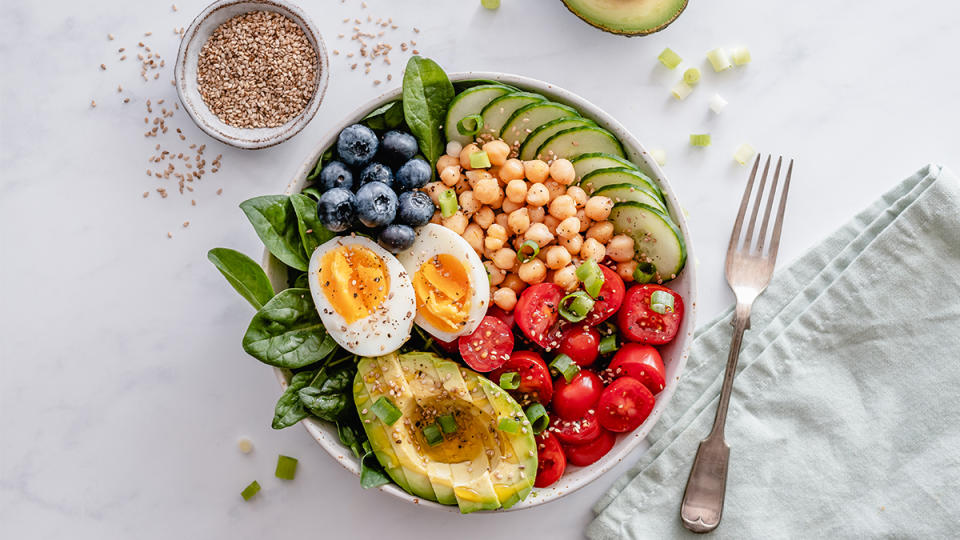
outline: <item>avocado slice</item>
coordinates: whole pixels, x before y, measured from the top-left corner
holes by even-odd
[[[574,14],[589,24],[607,32],[628,36],[647,35],[661,30],[669,25],[680,15],[687,5],[687,0],[563,0],[567,8]]]

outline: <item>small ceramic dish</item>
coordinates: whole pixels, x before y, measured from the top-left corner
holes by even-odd
[[[176,88],[182,105],[198,127],[212,137],[232,146],[244,149],[259,149],[279,144],[301,131],[317,112],[327,87],[329,70],[327,50],[318,30],[313,23],[300,8],[283,0],[218,0],[206,7],[193,21],[182,38],[175,69]],[[210,110],[199,93],[197,77],[199,55],[202,48],[216,28],[224,22],[236,16],[253,11],[270,11],[280,13],[294,21],[301,29],[317,54],[318,72],[313,95],[301,113],[280,126],[269,128],[239,128],[224,123]]]

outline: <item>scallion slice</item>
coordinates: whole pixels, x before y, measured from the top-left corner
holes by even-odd
[[[658,57],[658,60],[665,66],[670,69],[674,69],[682,62],[682,58],[676,53],[669,48],[665,48]]]
[[[293,480],[295,476],[298,460],[289,456],[279,455],[275,471],[275,476],[278,478],[288,480]]]
[[[652,310],[660,314],[673,313],[674,311],[674,296],[666,291],[658,290],[652,293],[650,299],[650,305]]]
[[[683,80],[689,85],[694,85],[698,83],[700,79],[701,73],[699,69],[695,67],[693,67],[686,70],[683,75]]]
[[[563,318],[570,322],[579,322],[585,319],[594,306],[594,300],[586,293],[582,291],[576,291],[565,296],[561,300],[558,306],[558,311]]]
[[[737,66],[744,65],[751,62],[751,55],[749,50],[745,47],[737,47],[732,50],[731,55],[733,61]]]
[[[652,263],[646,262],[639,262],[633,273],[634,280],[638,283],[642,284],[652,282],[656,275],[656,268]]]
[[[550,420],[549,416],[544,406],[539,403],[534,403],[525,409],[525,414],[530,422],[534,434],[539,434],[545,430],[549,426]]]
[[[457,129],[460,135],[467,136],[472,136],[477,134],[483,128],[483,119],[481,115],[478,114],[474,114],[463,117],[457,124]]]
[[[499,382],[500,387],[506,390],[513,390],[519,388],[520,380],[520,375],[516,372],[507,372],[500,375]]]
[[[453,433],[457,431],[458,427],[455,419],[453,414],[445,414],[437,417],[437,420],[443,433]]]
[[[502,431],[509,433],[515,433],[519,430],[520,426],[520,422],[516,419],[512,417],[503,417],[499,420],[498,429]]]
[[[257,481],[253,481],[241,491],[241,495],[244,500],[248,501],[261,490],[260,486]]]
[[[488,168],[492,166],[488,155],[485,151],[481,151],[470,154],[469,159],[471,168],[474,169]]]
[[[574,362],[571,357],[565,354],[558,354],[550,364],[550,367],[562,375],[567,382],[570,382],[580,371],[579,365]]]
[[[517,258],[522,264],[530,261],[538,256],[540,249],[538,243],[531,240],[527,240],[517,249]]]
[[[454,215],[459,210],[459,206],[456,194],[453,189],[447,189],[440,193],[438,198],[441,214],[444,218],[448,218]]]
[[[707,57],[716,73],[730,68],[732,65],[726,51],[722,48],[717,48],[707,53]]]
[[[674,97],[679,100],[683,100],[693,91],[693,87],[688,84],[683,80],[680,80],[671,90],[671,92]]]
[[[739,145],[734,154],[734,159],[741,165],[745,164],[749,161],[756,155],[756,151],[749,143],[744,143]]]
[[[616,335],[613,334],[602,337],[600,341],[599,346],[599,354],[604,355],[609,354],[616,351],[619,347],[617,343]]]
[[[422,430],[422,432],[427,442],[430,446],[434,446],[443,442],[444,438],[440,427],[436,423],[425,426]]]
[[[711,98],[709,102],[709,106],[712,111],[716,114],[720,114],[724,108],[728,105],[728,102],[718,94],[714,94]]]
[[[694,146],[701,147],[708,147],[711,143],[711,138],[710,134],[690,134],[690,144]]]
[[[383,422],[388,425],[391,425],[397,421],[402,415],[401,411],[385,396],[381,396],[370,408],[373,413]]]
[[[654,149],[650,151],[651,157],[661,166],[665,166],[667,159],[667,155],[665,149]]]
[[[586,291],[591,297],[596,298],[602,288],[604,281],[604,276],[596,261],[592,259],[588,259],[579,266],[576,271],[576,276],[584,285]]]
[[[485,8],[491,10],[497,10],[500,6],[500,0],[481,0],[481,5]]]

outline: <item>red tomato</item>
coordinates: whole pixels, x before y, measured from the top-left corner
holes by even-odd
[[[681,296],[670,289],[666,287],[654,284],[641,284],[633,287],[628,291],[623,303],[623,307],[618,314],[618,326],[625,337],[632,341],[656,345],[670,342],[675,336],[680,326],[683,317],[684,309]],[[650,297],[654,291],[663,291],[671,294],[674,298],[674,309],[672,313],[661,314],[652,310],[650,306]]]
[[[577,444],[563,445],[565,455],[568,462],[577,466],[586,466],[594,463],[607,454],[614,445],[616,441],[616,435],[602,428],[599,435],[591,441],[581,444]]]
[[[594,372],[587,370],[582,370],[568,383],[562,375],[554,381],[554,388],[553,409],[559,417],[565,420],[577,420],[583,418],[597,403],[604,388],[602,380]]]
[[[538,353],[530,351],[515,351],[504,365],[492,372],[489,377],[495,384],[499,384],[500,376],[505,373],[516,372],[521,380],[518,389],[508,391],[518,402],[524,405],[536,401],[545,405],[549,403],[553,394],[553,385],[548,366]]]
[[[558,305],[565,292],[560,286],[552,283],[540,283],[526,288],[521,294],[514,310],[514,314],[517,325],[530,340],[548,351],[559,346],[560,331],[558,319]]]
[[[625,287],[623,280],[615,271],[603,265],[599,265],[604,277],[604,283],[595,300],[595,305],[582,323],[589,326],[594,326],[607,319],[619,310],[624,299]]]
[[[564,420],[559,417],[554,417],[551,422],[550,430],[562,444],[582,444],[590,441],[599,436],[602,429],[599,423],[595,412],[589,411],[582,418],[570,421]]]
[[[559,442],[553,437],[549,431],[545,431],[535,437],[537,445],[538,465],[534,486],[541,488],[549,486],[556,482],[563,474],[566,464],[566,458]]]
[[[458,338],[450,342],[446,342],[436,338],[435,342],[445,353],[452,354],[459,353],[459,338]]]
[[[608,368],[615,379],[622,376],[630,377],[641,382],[654,394],[658,393],[665,387],[665,369],[660,354],[653,346],[634,343],[625,343],[615,354]]]
[[[618,432],[625,432],[630,431],[640,426],[649,415],[655,405],[655,398],[648,388],[634,378],[624,377],[616,380],[603,391],[597,406],[598,419],[601,426],[611,431]]]
[[[495,305],[491,305],[487,311],[487,315],[495,317],[499,319],[505,323],[508,327],[512,329],[514,325],[515,321],[514,312],[512,311],[508,312],[499,307]]]
[[[600,336],[598,332],[594,329],[584,325],[576,325],[565,330],[561,339],[557,352],[568,355],[581,367],[588,367],[593,364],[599,354],[599,346]]]
[[[480,372],[488,372],[501,366],[508,360],[512,352],[514,343],[513,334],[504,322],[492,316],[485,316],[475,331],[471,335],[459,337],[459,350],[465,362],[473,369]]]

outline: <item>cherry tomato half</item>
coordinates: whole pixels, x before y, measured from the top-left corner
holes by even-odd
[[[558,319],[558,305],[565,292],[560,286],[552,283],[540,283],[526,288],[521,294],[514,309],[516,324],[529,339],[542,348],[549,350],[555,348],[559,345],[560,330]]]
[[[604,389],[602,381],[598,375],[588,370],[582,370],[568,383],[563,376],[557,378],[554,382],[553,410],[561,418],[565,420],[577,420],[583,418],[597,403]]]
[[[459,337],[459,347],[460,353],[466,363],[475,370],[481,372],[488,372],[501,366],[508,360],[512,352],[514,343],[513,334],[504,322],[492,316],[485,316],[475,331],[471,335]]]
[[[534,486],[541,488],[550,486],[554,483],[562,476],[566,466],[566,459],[562,447],[555,437],[553,437],[549,431],[545,431],[535,437],[537,446],[538,464]]]
[[[440,349],[449,354],[455,354],[459,353],[459,337],[450,342],[446,342],[436,338],[435,342],[440,348]]]
[[[639,427],[649,415],[655,405],[655,398],[648,388],[635,379],[628,377],[623,377],[616,380],[605,389],[600,397],[597,409],[598,420],[602,427],[615,432],[627,432]]]
[[[600,435],[602,429],[596,416],[595,412],[588,411],[582,418],[573,420],[564,420],[558,416],[554,417],[551,421],[550,430],[562,444],[582,444],[591,441]]]
[[[596,330],[588,326],[582,325],[570,326],[565,330],[561,338],[557,352],[568,355],[581,367],[588,367],[592,365],[599,354],[599,349],[600,335]]]
[[[538,353],[530,351],[515,351],[506,363],[491,373],[489,377],[495,384],[499,384],[500,376],[505,373],[514,372],[518,374],[520,382],[518,388],[508,391],[522,406],[536,401],[545,405],[549,403],[553,394],[553,385],[548,366]]]
[[[595,300],[594,306],[583,323],[589,326],[594,326],[607,319],[619,310],[623,302],[626,288],[622,279],[613,269],[600,264],[600,268],[604,277],[604,283]]]
[[[513,328],[515,321],[514,312],[512,311],[508,312],[495,305],[490,305],[486,315],[495,317],[504,322],[509,328]]]
[[[577,466],[586,466],[596,462],[610,451],[616,442],[616,435],[604,429],[600,429],[600,433],[594,440],[581,444],[575,444],[563,445],[565,455],[568,462]]]
[[[653,346],[634,343],[626,343],[616,352],[608,368],[615,379],[624,376],[633,378],[644,384],[654,395],[660,392],[665,387],[665,368],[659,353]]]
[[[627,339],[637,342],[657,345],[670,342],[678,332],[683,316],[684,308],[681,296],[667,287],[654,284],[641,284],[631,288],[627,293],[617,319],[620,330]],[[654,291],[663,291],[672,295],[674,299],[674,312],[661,314],[652,310],[650,304],[650,298]]]

